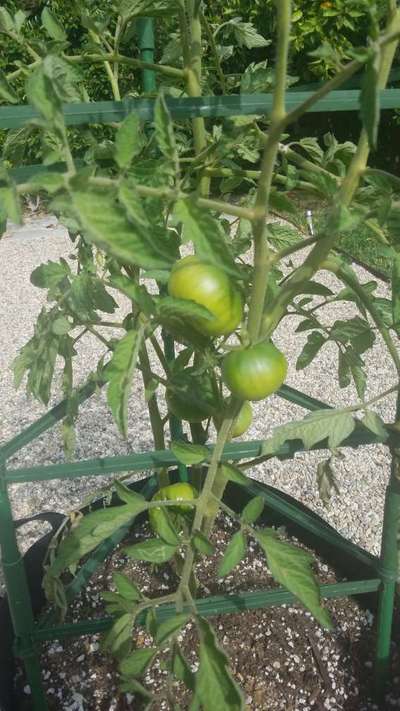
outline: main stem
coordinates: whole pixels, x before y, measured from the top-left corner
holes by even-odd
[[[285,116],[285,96],[288,55],[291,21],[291,0],[282,0],[277,3],[278,11],[278,52],[276,66],[276,80],[271,117],[271,126],[265,144],[261,165],[261,172],[255,202],[255,215],[252,221],[254,244],[254,279],[250,303],[248,323],[248,329],[251,342],[258,338],[261,327],[268,276],[271,263],[270,252],[266,236],[266,222],[269,211],[269,201],[274,168],[282,132],[282,122]]]
[[[206,518],[207,508],[212,501],[212,492],[218,473],[218,469],[226,441],[233,422],[233,413],[229,413],[223,422],[216,441],[207,475],[205,479],[203,487],[198,500],[193,524],[192,531],[196,531],[201,530],[204,518]],[[188,588],[195,557],[194,552],[192,548],[188,548],[181,576],[180,588],[183,598]]]

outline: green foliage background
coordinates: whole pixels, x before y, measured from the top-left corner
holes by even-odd
[[[366,33],[366,23],[365,0],[310,0],[306,3],[302,0],[294,0],[292,43],[289,73],[298,78],[295,88],[321,81],[332,74],[334,69],[329,59],[311,57],[310,53],[326,40],[335,48],[339,59],[346,60],[349,47],[362,44]],[[211,25],[223,24],[240,17],[245,22],[253,22],[258,32],[273,41],[267,47],[237,48],[233,54],[223,65],[226,74],[241,75],[251,62],[256,63],[267,59],[269,67],[273,67],[275,52],[275,21],[274,0],[228,0],[216,0],[206,4],[207,16]],[[81,24],[79,13],[83,6],[91,16],[101,20],[113,6],[108,0],[85,0],[79,3],[69,0],[5,0],[4,5],[11,13],[21,9],[30,14],[24,29],[31,41],[39,41],[42,35],[40,15],[45,6],[52,10],[66,30],[73,52],[83,47],[87,41],[87,33]],[[321,139],[327,131],[334,133],[340,141],[357,140],[361,122],[355,112],[306,115],[292,128],[293,138],[299,138],[311,134]],[[372,163],[378,167],[389,167],[397,173],[399,157],[393,153],[393,146],[400,141],[399,113],[385,111],[382,116],[379,154],[373,157]],[[109,81],[100,65],[87,65],[82,68],[86,86],[92,101],[111,98]],[[0,70],[6,73],[15,69],[15,63],[24,53],[24,49],[2,34],[2,51],[0,55]],[[156,50],[156,62],[160,60],[169,41],[172,28],[164,16],[161,22],[155,24]],[[120,80],[122,93],[141,94],[140,74],[122,66]],[[18,155],[18,161],[31,162],[38,153],[39,148],[36,137],[32,135],[25,141],[24,156]],[[137,56],[136,36],[131,36],[122,48],[125,53]],[[79,130],[75,132],[73,144],[75,150],[87,145]],[[0,151],[4,143],[7,133],[0,130]],[[21,102],[25,100],[23,86],[24,82],[21,78],[20,87]],[[381,0],[379,5],[384,13],[387,0]],[[104,137],[104,128],[99,132],[99,140]],[[224,41],[224,29],[220,35]],[[400,66],[399,57],[396,66]]]

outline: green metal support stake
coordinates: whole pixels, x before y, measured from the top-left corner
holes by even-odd
[[[154,53],[155,45],[154,38],[153,19],[145,17],[138,20],[138,44],[140,51],[140,57],[142,61],[153,63],[154,61]],[[145,93],[152,93],[156,91],[156,82],[154,70],[144,69],[142,74],[143,84],[143,89]]]
[[[396,449],[392,454],[392,464],[391,479],[386,491],[381,550],[380,563],[378,572],[381,579],[377,620],[377,635],[374,676],[374,691],[378,699],[383,697],[390,672],[390,653],[394,602],[398,569],[398,563],[397,538],[399,530],[400,516],[400,481],[396,475],[400,470],[400,453]]]
[[[170,413],[169,420],[170,434],[172,440],[180,440],[184,439],[182,424],[180,420]],[[165,355],[168,362],[174,360],[175,356],[175,347],[173,338],[167,333],[163,331],[162,335],[164,346]],[[181,482],[189,482],[189,476],[187,467],[183,464],[179,462],[178,466],[179,478]]]
[[[35,623],[23,560],[18,547],[10,502],[5,479],[5,463],[0,461],[0,543],[4,575],[9,605],[16,641],[16,653],[23,661],[26,672],[27,680],[31,690],[33,707],[34,711],[46,711],[48,707],[42,683],[38,648],[32,637]]]

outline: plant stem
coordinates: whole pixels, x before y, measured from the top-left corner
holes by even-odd
[[[299,242],[289,246],[286,248],[281,250],[272,257],[272,263],[278,263],[278,262],[294,253],[314,244],[319,238],[317,237],[312,237],[300,240]]]
[[[22,74],[28,74],[30,70],[32,70],[38,66],[41,62],[41,58],[26,66],[22,67],[14,71],[7,74],[6,77],[7,81],[11,81],[17,78]]]
[[[231,408],[223,422],[217,438],[211,459],[210,465],[198,501],[192,529],[192,531],[201,530],[204,518],[206,517],[206,512],[210,502],[214,485],[218,472],[219,464],[235,415],[233,408]],[[184,564],[179,589],[183,593],[188,587],[195,558],[194,551],[189,547]]]
[[[170,369],[167,361],[163,351],[155,335],[154,334],[150,336],[150,341],[156,354],[157,354],[159,360],[167,376],[168,376]]]
[[[213,56],[215,64],[216,71],[220,82],[221,88],[223,94],[227,94],[227,87],[224,72],[223,72],[218,52],[218,50],[212,30],[208,21],[204,14],[205,13],[201,13],[201,20],[204,26],[207,37]]]
[[[190,197],[194,198],[199,206],[212,210],[221,214],[226,214],[245,219],[252,220],[254,213],[254,209],[227,202],[206,198],[183,192],[177,193],[169,188],[156,188],[144,185],[136,184],[135,189],[140,196],[147,197],[151,197],[164,198],[168,200],[175,200],[179,197],[184,199]],[[119,181],[115,179],[101,176],[97,176],[88,178],[88,183],[95,187],[114,188],[118,188]],[[18,184],[16,187],[18,194],[35,194],[42,191],[43,187],[37,184],[27,182]],[[75,172],[72,167],[69,171],[70,175],[65,177],[72,177]]]
[[[312,162],[301,155],[294,150],[288,145],[281,143],[279,145],[279,151],[287,158],[292,160],[295,164],[304,169],[308,171],[316,172],[324,174],[334,179],[338,182],[340,181],[340,177],[331,172],[319,165]]]
[[[128,65],[140,69],[150,69],[166,76],[183,79],[186,75],[184,70],[166,65],[163,65],[147,62],[122,55],[118,53],[105,53],[103,54],[71,55],[63,55],[63,58],[71,63],[92,63],[115,62]]]
[[[42,57],[34,50],[25,37],[16,33],[12,32],[6,33],[18,44],[29,54],[34,61],[38,63],[42,61]]]
[[[100,341],[106,346],[108,350],[112,350],[110,344],[105,337],[104,337],[99,333],[91,326],[86,326],[87,330],[91,333]]]
[[[190,41],[188,59],[190,55],[190,64],[186,66],[186,86],[187,92],[190,97],[199,97],[202,95],[201,86],[202,64],[202,35],[200,11],[200,4],[193,0],[189,0],[188,4],[190,23],[189,31],[190,35]],[[194,117],[192,121],[193,134],[195,153],[199,155],[207,146],[207,139],[204,119],[201,117]],[[201,195],[205,196],[209,195],[210,180],[208,176],[204,175],[200,178],[199,191]],[[183,10],[181,13],[181,33],[187,31],[185,16]],[[184,36],[183,41],[187,41]]]
[[[115,76],[111,66],[110,62],[104,53],[102,56],[102,62],[110,83],[114,99],[118,101],[121,99],[119,89],[118,81]],[[95,32],[89,28],[89,34],[92,39],[95,43],[101,47],[104,42],[102,43],[100,36]],[[107,45],[107,49],[109,47],[108,43],[104,43]],[[83,57],[87,57],[89,55],[83,55]],[[64,58],[67,59],[67,57]]]
[[[220,213],[224,213],[250,220],[253,218],[254,213],[253,209],[232,204],[227,202],[201,197],[194,196],[198,205]],[[179,197],[181,198],[194,197],[188,193],[182,192],[177,193],[169,188],[154,188],[154,187],[136,184],[135,189],[139,195],[146,197],[154,197],[163,198],[175,200]],[[98,176],[100,177],[92,177],[88,179],[89,184],[100,187],[118,188],[119,180]],[[17,187],[19,192],[32,192],[31,189],[37,190],[37,186],[31,186],[28,182]]]
[[[362,403],[357,404],[353,406],[349,406],[348,411],[353,411],[362,410],[372,405],[386,397],[388,395],[399,390],[400,382],[397,383],[371,399]],[[346,407],[345,410],[346,412]]]
[[[104,62],[104,66],[109,79],[113,95],[113,97],[116,101],[120,101],[121,99],[118,80],[113,71],[111,66],[109,62]],[[118,65],[113,65],[116,66]]]
[[[255,202],[254,216],[252,222],[254,242],[254,278],[249,310],[248,330],[251,341],[258,340],[263,314],[268,274],[270,267],[270,252],[266,238],[266,221],[269,210],[269,200],[274,168],[285,117],[285,96],[288,54],[290,37],[291,17],[291,0],[282,0],[277,4],[278,10],[278,52],[276,64],[276,79],[271,116],[271,125],[265,144],[261,165],[261,172]]]

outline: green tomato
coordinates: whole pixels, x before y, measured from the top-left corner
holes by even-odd
[[[198,496],[198,492],[190,483],[184,482],[179,482],[159,489],[153,497],[151,501],[172,500],[193,500]],[[149,521],[152,529],[156,533],[160,531],[159,523],[161,516],[161,507],[153,507],[149,509]],[[174,525],[178,522],[175,520],[178,515],[183,515],[194,510],[191,506],[178,504],[177,506],[166,507],[173,520]]]
[[[238,437],[245,433],[249,428],[252,422],[253,418],[252,408],[249,402],[247,401],[243,403],[240,411],[233,424],[231,432],[231,436],[234,438]]]
[[[191,300],[204,307],[212,314],[212,319],[198,317],[191,320],[194,328],[204,335],[213,337],[232,333],[243,319],[243,304],[241,295],[224,272],[217,267],[195,256],[189,256],[177,261],[171,272],[168,284],[169,295],[176,298]]]
[[[235,418],[231,432],[232,439],[238,437],[245,433],[251,425],[253,417],[252,409],[250,403],[246,401],[242,406],[237,417]],[[221,417],[214,417],[214,423],[218,431],[221,425]]]
[[[230,352],[223,360],[222,369],[224,381],[233,395],[245,400],[261,400],[278,390],[285,380],[288,366],[286,358],[270,341],[250,346],[244,349]]]
[[[187,367],[180,374],[171,380],[166,390],[166,400],[169,411],[179,419],[195,423],[200,422],[214,415],[218,408],[219,403],[218,394],[213,380],[208,373],[199,374],[193,367]]]

